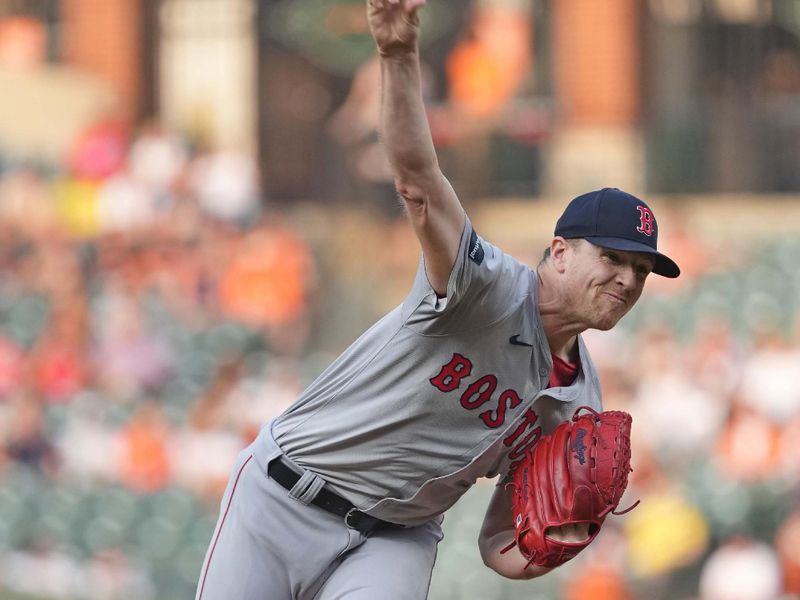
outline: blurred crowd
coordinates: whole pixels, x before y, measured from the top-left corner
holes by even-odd
[[[253,157],[220,149],[198,147],[152,123],[133,131],[108,120],[82,135],[62,169],[6,162],[0,180],[0,530],[0,586],[56,598],[168,598],[169,579],[179,577],[174,598],[191,592],[233,458],[264,422],[291,403],[306,382],[321,264],[311,244],[285,214],[264,209]],[[614,519],[561,585],[561,598],[603,600],[651,599],[754,600],[800,597],[800,482],[795,449],[800,441],[800,306],[800,242],[776,238],[756,247],[735,266],[721,261],[714,248],[702,248],[671,239],[687,275],[675,289],[656,285],[618,331],[586,335],[601,374],[607,409],[626,409],[634,415],[634,470],[627,498],[643,503],[624,518]],[[51,575],[31,579],[30,570]]]
[[[228,476],[212,468],[180,463],[171,455],[184,456],[200,436],[224,450],[226,439],[208,439],[209,430],[229,431],[228,445],[238,446],[281,404],[272,390],[267,405],[256,405],[261,393],[249,390],[248,410],[229,404],[242,385],[271,385],[294,396],[292,363],[302,354],[309,332],[309,301],[315,278],[314,258],[307,243],[278,216],[262,213],[254,160],[250,156],[189,148],[185,141],[147,125],[129,139],[126,131],[106,122],[86,133],[71,157],[69,172],[48,176],[29,166],[10,167],[0,181],[2,304],[0,320],[0,383],[6,427],[3,462],[19,461],[56,478],[62,475],[121,477],[125,484],[142,492],[160,488],[170,477],[201,491],[213,478]],[[56,439],[49,439],[43,430],[49,408],[80,408],[63,424]],[[103,432],[91,428],[113,408],[124,417],[120,428]],[[168,426],[180,421],[179,440],[182,450],[165,447]],[[224,463],[231,453],[210,453]]]

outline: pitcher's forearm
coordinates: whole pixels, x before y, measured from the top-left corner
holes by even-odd
[[[438,171],[438,163],[422,96],[419,59],[417,50],[381,57],[382,81],[381,135],[390,161],[398,179],[402,180],[409,176],[432,175]]]

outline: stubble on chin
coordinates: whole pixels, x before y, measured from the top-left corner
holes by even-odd
[[[590,328],[602,331],[607,331],[616,326],[619,322],[629,311],[629,307],[625,307],[617,310],[612,310],[602,313],[596,314],[592,324],[591,323]]]
[[[588,328],[603,331],[607,331],[613,328],[617,323],[619,319],[614,320],[608,319],[598,319]]]

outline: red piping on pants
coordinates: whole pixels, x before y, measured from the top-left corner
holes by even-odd
[[[198,600],[202,600],[203,592],[208,572],[217,543],[234,496],[239,479],[245,467],[253,457],[251,454],[244,463],[237,474],[236,479],[223,516],[212,546],[208,559],[204,573]]]

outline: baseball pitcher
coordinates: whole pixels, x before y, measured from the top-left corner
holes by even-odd
[[[526,579],[540,576],[574,557],[593,540],[607,516],[618,509],[630,467],[630,416],[622,412],[603,412],[598,377],[580,334],[588,328],[610,330],[635,304],[650,273],[677,278],[678,265],[657,250],[658,226],[647,203],[618,189],[606,188],[578,196],[566,206],[541,263],[528,267],[479,236],[438,165],[421,97],[418,40],[422,0],[368,0],[368,19],[380,56],[382,75],[382,136],[395,173],[395,183],[421,247],[420,265],[407,297],[341,354],[282,415],[265,424],[256,440],[241,453],[233,469],[199,579],[196,600],[422,600],[427,596],[444,514],[479,477],[500,477],[486,511],[478,545],[485,564],[504,577]]]

